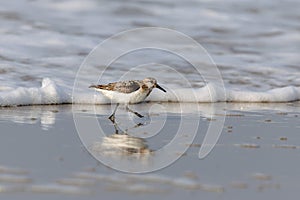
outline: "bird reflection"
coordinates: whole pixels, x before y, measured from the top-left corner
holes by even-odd
[[[133,137],[127,134],[114,134],[107,137],[104,137],[101,144],[102,150],[105,150],[107,154],[108,153],[112,153],[131,154],[147,154],[151,152],[148,147],[145,140],[141,138],[135,137]]]
[[[124,131],[121,131],[121,130],[116,122],[113,123],[113,124],[115,131],[114,133],[108,136],[103,137],[101,142],[94,142],[93,146],[92,147],[93,151],[98,153],[107,155],[108,156],[113,156],[128,155],[141,156],[150,155],[152,151],[149,149],[145,139],[137,137],[130,136],[129,132],[128,134],[128,129]],[[140,124],[136,124],[133,128],[136,128],[143,125],[144,124],[138,123]]]

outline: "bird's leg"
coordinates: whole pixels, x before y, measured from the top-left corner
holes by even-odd
[[[140,114],[139,113],[132,110],[127,106],[129,105],[126,105],[126,110],[134,114],[140,118],[143,118],[144,116]]]
[[[117,124],[118,123],[112,122],[114,126],[115,132],[115,134],[119,134],[119,130],[120,130]]]
[[[113,125],[115,130],[115,133],[113,134],[119,134],[119,130],[122,130],[120,129],[119,129],[118,124],[114,121],[115,120],[110,118],[114,118],[112,117],[108,118],[110,119]],[[113,115],[112,114],[112,116],[113,116]]]
[[[114,125],[115,123],[115,114],[117,109],[119,105],[119,103],[117,103],[115,108],[113,112],[108,119],[110,119],[111,120]]]

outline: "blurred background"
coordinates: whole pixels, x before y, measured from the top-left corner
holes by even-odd
[[[0,6],[0,82],[0,90],[10,89],[19,86],[31,87],[40,85],[43,78],[48,77],[57,83],[66,87],[73,85],[75,74],[83,60],[96,45],[111,36],[125,30],[141,27],[164,27],[179,31],[191,37],[201,44],[208,52],[221,70],[226,86],[240,90],[249,89],[259,91],[287,86],[300,86],[299,66],[300,36],[299,12],[300,2],[296,0],[265,0],[261,1],[241,0],[189,0],[185,1],[171,0],[156,0],[152,1],[144,0],[114,0],[88,0],[84,1],[76,0],[21,0],[17,1],[1,1]],[[133,57],[141,64],[145,56],[135,56],[122,61],[121,67],[135,64],[130,61]],[[183,69],[188,64],[168,59],[164,64],[172,66],[180,65]]]

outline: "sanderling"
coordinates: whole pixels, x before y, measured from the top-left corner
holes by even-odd
[[[97,91],[99,91],[109,98],[115,103],[117,103],[117,104],[113,112],[110,116],[109,119],[114,122],[115,117],[115,113],[120,103],[121,104],[125,104],[126,106],[127,111],[131,112],[138,116],[139,118],[143,117],[142,115],[129,109],[128,104],[132,104],[139,103],[145,100],[148,95],[150,94],[153,89],[153,88],[157,88],[163,91],[164,92],[166,92],[166,90],[162,88],[162,87],[158,85],[156,79],[148,77],[142,80],[133,80],[116,82],[107,84],[108,85],[92,85],[88,88],[93,88]]]

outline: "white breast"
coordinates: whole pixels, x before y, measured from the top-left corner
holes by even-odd
[[[148,95],[151,91],[142,89],[140,89],[131,93],[122,93],[114,91],[109,90],[95,89],[100,92],[107,97],[112,100],[113,103],[130,104],[139,103],[145,100]]]

